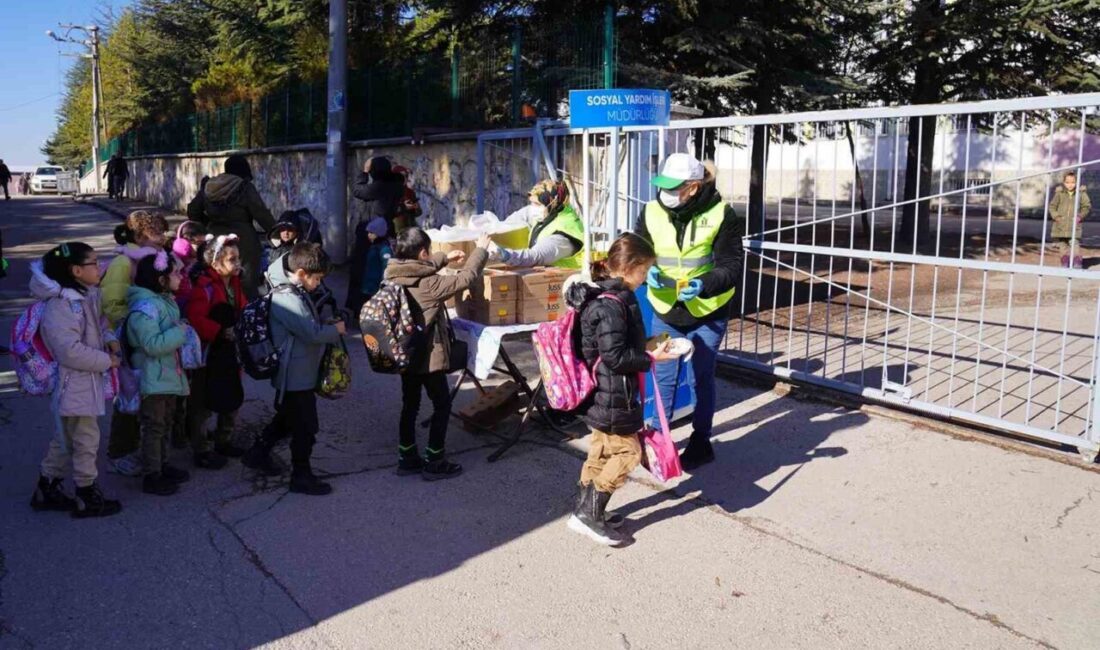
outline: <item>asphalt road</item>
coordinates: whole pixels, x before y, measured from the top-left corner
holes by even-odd
[[[668,486],[654,485],[640,469],[611,504],[624,514],[634,543],[619,551],[598,547],[564,527],[583,442],[559,445],[523,443],[495,465],[485,462],[492,440],[452,428],[448,447],[468,471],[456,480],[431,483],[394,475],[398,394],[394,379],[370,375],[355,345],[355,388],[346,399],[323,404],[316,466],[331,477],[336,493],[323,499],[288,494],[283,480],[263,481],[233,463],[221,472],[198,471],[174,498],[143,496],[137,480],[102,474],[104,489],[125,503],[119,517],[84,521],[31,511],[27,503],[51,428],[46,400],[18,395],[7,358],[0,363],[0,648],[215,648],[267,646],[283,648],[926,648],[1095,648],[1100,630],[1100,473],[1075,465],[1071,456],[1052,458],[756,388],[721,382],[715,440],[719,461]],[[0,225],[14,269],[0,285],[0,327],[7,328],[25,298],[26,263],[62,239],[88,240],[107,254],[115,218],[89,207],[43,198],[0,202]],[[270,415],[271,389],[250,383],[240,433],[247,437]],[[189,468],[187,453],[176,451],[178,463]]]

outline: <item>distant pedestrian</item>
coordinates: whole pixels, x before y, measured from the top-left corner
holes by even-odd
[[[19,187],[21,195],[30,195],[30,174],[24,173],[20,175]]]
[[[348,293],[345,304],[353,319],[358,320],[358,316],[363,304],[377,292],[387,265],[393,254],[389,241],[386,235],[388,227],[384,219],[376,217],[368,222],[359,223],[355,233],[355,245],[351,264]]]
[[[108,180],[108,191],[109,197],[117,200],[122,198],[125,193],[125,188],[129,173],[127,163],[120,153],[115,153],[108,162],[106,168],[104,175]]]
[[[1077,175],[1073,172],[1068,172],[1064,176],[1062,185],[1057,187],[1050,202],[1049,211],[1052,222],[1051,239],[1056,242],[1063,253],[1061,257],[1061,267],[1083,268],[1083,257],[1078,254],[1078,249],[1082,223],[1091,211],[1091,202],[1085,187],[1077,184]]]
[[[105,414],[104,373],[120,365],[118,343],[100,310],[99,268],[94,249],[85,243],[71,242],[54,248],[32,266],[31,291],[36,299],[46,301],[46,307],[39,330],[47,347],[59,365],[59,384],[52,402],[57,429],[41,466],[41,473],[30,504],[37,511],[68,511],[77,518],[109,516],[121,511],[121,504],[104,496],[96,482],[98,476],[96,460],[100,444],[98,417]],[[65,477],[71,473],[76,487],[76,499],[69,497],[62,487]]]
[[[261,264],[262,246],[254,224],[258,224],[262,232],[268,232],[275,226],[275,220],[253,183],[253,174],[247,159],[241,155],[236,154],[228,157],[224,165],[225,172],[209,180],[187,207],[188,218],[207,224],[210,233],[216,236],[234,234],[238,235],[242,266],[241,279],[247,299],[258,297],[263,275]]]
[[[394,223],[400,206],[405,196],[405,180],[393,171],[392,163],[387,157],[380,156],[369,159],[365,164],[362,171],[354,184],[353,195],[365,203],[365,212],[360,223],[367,223],[377,217],[384,219],[388,226],[387,236],[392,237],[397,234]]]
[[[411,171],[407,168],[399,165],[393,167],[393,173],[400,177],[404,189],[395,214],[394,223],[395,234],[399,233],[406,228],[418,226],[417,220],[423,213],[415,191],[409,184]]]
[[[3,187],[3,189],[6,201],[11,199],[8,186],[12,179],[12,174],[10,170],[3,160],[0,160],[0,183]]]

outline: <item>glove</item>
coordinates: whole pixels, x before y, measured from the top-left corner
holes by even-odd
[[[646,282],[649,288],[656,290],[662,289],[662,285],[660,279],[660,272],[658,267],[654,264],[649,270],[647,274]]]
[[[678,296],[679,301],[686,302],[697,298],[701,293],[703,286],[701,280],[697,279],[693,279],[689,283],[683,290],[681,290]]]

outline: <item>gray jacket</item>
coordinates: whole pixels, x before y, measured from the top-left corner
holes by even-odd
[[[335,325],[322,323],[312,303],[303,288],[296,287],[292,290],[279,289],[280,285],[293,285],[285,264],[289,256],[284,256],[268,267],[268,276],[274,288],[270,314],[271,335],[274,343],[282,355],[278,372],[271,382],[278,391],[299,391],[314,390],[318,381],[321,360],[327,344],[336,344],[341,337]]]

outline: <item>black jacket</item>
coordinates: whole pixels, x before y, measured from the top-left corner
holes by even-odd
[[[638,374],[650,370],[651,360],[646,351],[646,335],[640,307],[634,294],[619,279],[597,283],[597,288],[587,285],[573,286],[573,292],[583,288],[586,292],[586,301],[581,309],[580,349],[589,368],[595,367],[596,389],[589,398],[584,416],[586,424],[596,430],[611,434],[632,435],[640,431],[644,422]],[[600,296],[608,293],[617,296],[619,300]],[[570,302],[576,303],[575,293],[571,293]]]
[[[701,277],[703,285],[701,297],[709,297],[721,294],[734,287],[740,288],[744,254],[742,240],[745,233],[745,221],[737,215],[733,207],[726,203],[724,217],[714,241],[715,268]],[[723,199],[712,182],[703,186],[702,190],[685,205],[675,210],[664,209],[669,214],[676,229],[678,243],[682,246],[689,225],[694,217],[710,209]],[[677,302],[667,314],[657,316],[668,324],[680,328],[692,328],[705,322],[729,319],[733,305],[738,302],[739,296],[735,295],[726,305],[702,319],[694,317],[682,302]],[[653,242],[645,223],[645,209],[637,219],[635,233],[648,241]]]
[[[390,235],[393,236],[392,224],[405,192],[405,182],[401,176],[392,172],[389,160],[382,157],[372,159],[371,174],[360,172],[353,188],[353,196],[365,202],[365,212],[361,219],[364,224],[376,217],[382,217],[391,227]]]

